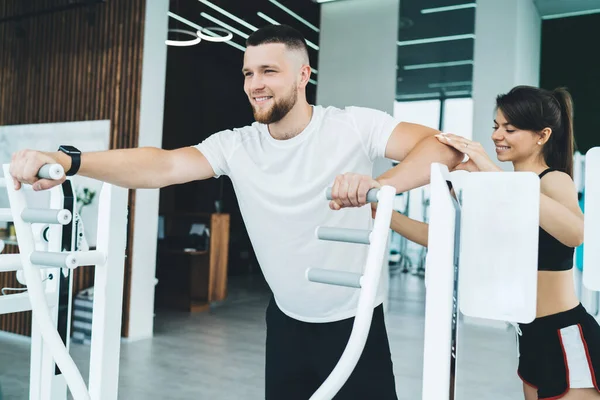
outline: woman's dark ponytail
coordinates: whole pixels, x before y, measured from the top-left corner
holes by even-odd
[[[544,158],[549,166],[560,170],[568,174],[573,178],[573,158],[575,147],[573,124],[573,102],[570,93],[564,88],[558,88],[551,92],[560,107],[560,125],[559,132],[553,132],[548,143],[544,147]]]

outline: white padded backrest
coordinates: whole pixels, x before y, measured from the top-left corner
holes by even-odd
[[[596,147],[591,149],[587,152],[586,157],[584,204],[584,240],[583,263],[583,283],[587,289],[596,291],[600,291],[600,147]]]
[[[459,298],[460,310],[467,316],[496,320],[526,323],[532,321],[536,316],[537,259],[539,228],[539,214],[540,180],[536,174],[528,172],[471,172],[465,182],[462,194],[461,244],[459,267]]]

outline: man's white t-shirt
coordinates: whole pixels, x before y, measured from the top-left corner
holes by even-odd
[[[249,126],[215,133],[195,147],[204,154],[217,176],[226,175],[231,179],[245,224],[259,263],[279,308],[290,317],[307,322],[331,322],[355,316],[359,293],[358,289],[323,284],[308,281],[305,276],[306,268],[313,267],[361,273],[366,265],[368,246],[364,245],[317,240],[314,230],[319,226],[361,229],[372,229],[372,220],[370,206],[332,211],[325,196],[326,188],[332,186],[336,176],[348,172],[372,175],[374,160],[384,156],[387,142],[398,121],[382,111],[351,106],[342,110],[334,107],[313,106],[313,113],[310,123],[299,135],[287,140],[277,140],[270,135],[267,125],[256,122]],[[384,283],[379,285],[378,304],[384,300]]]

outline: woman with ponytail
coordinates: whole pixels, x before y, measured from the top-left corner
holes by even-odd
[[[600,399],[600,335],[600,325],[583,307],[576,296],[572,270],[574,250],[583,242],[583,215],[579,207],[576,187],[572,179],[574,146],[572,98],[563,87],[552,91],[533,87],[519,86],[496,98],[496,117],[493,122],[492,139],[496,146],[497,160],[504,162],[512,162],[515,171],[530,171],[538,174],[541,180],[539,245],[538,256],[537,314],[535,320],[528,324],[519,324],[517,331],[519,335],[519,360],[518,375],[523,380],[525,400],[544,399]],[[480,144],[453,134],[440,134],[438,140],[468,155],[470,159],[456,168],[472,171],[501,171],[490,158]],[[400,213],[394,213],[391,228],[414,242],[427,246],[427,224],[409,219]]]

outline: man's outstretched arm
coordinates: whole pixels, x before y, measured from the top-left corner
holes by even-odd
[[[81,153],[81,165],[77,174],[127,188],[159,188],[175,184],[183,183],[195,180],[207,179],[215,175],[213,169],[203,154],[196,148],[188,147],[172,150],[166,150],[150,147],[126,149]],[[63,182],[41,179],[37,179],[37,173],[44,164],[60,163],[67,172],[71,166],[71,160],[69,156],[61,152],[41,152],[33,150],[21,150],[13,155],[10,168],[10,172],[17,182],[17,190],[21,183],[32,184],[35,190],[41,190],[48,189]]]

